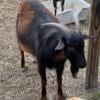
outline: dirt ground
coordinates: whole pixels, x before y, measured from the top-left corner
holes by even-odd
[[[37,65],[32,63],[32,58],[30,55],[26,54],[26,66],[28,67],[28,71],[24,72],[22,72],[22,70],[20,66],[20,54],[17,43],[16,36],[16,16],[19,0],[0,0],[0,100],[39,100],[40,96],[41,85],[40,82],[40,77],[38,73],[37,66]],[[63,92],[69,96],[81,96],[85,98],[89,97],[86,95],[89,93],[85,88],[85,77],[86,69],[80,71],[78,75],[78,79],[73,79],[70,73],[70,69],[69,66],[70,66],[69,62],[66,62],[64,71],[63,76]],[[52,95],[56,93],[56,75],[54,70],[48,70],[47,68],[47,77],[48,81],[47,83],[48,97],[51,98],[52,98]],[[82,31],[86,33],[88,33],[88,21],[81,23]],[[87,41],[85,51],[87,55]],[[99,77],[100,75],[100,70],[99,72]],[[100,81],[100,76],[99,78],[99,83]],[[71,26],[72,28],[74,27],[72,26]],[[49,99],[51,100],[53,99]]]

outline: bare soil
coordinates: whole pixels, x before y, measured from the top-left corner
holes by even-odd
[[[37,64],[33,64],[32,61],[33,59],[31,55],[27,54],[25,55],[26,57],[26,66],[28,67],[28,71],[24,72],[22,70],[20,66],[20,53],[18,47],[16,36],[16,17],[18,5],[20,0],[0,0],[0,100],[39,100],[40,96],[41,88],[40,77],[38,73]],[[69,62],[66,62],[64,71],[63,76],[63,89],[64,93],[68,95],[69,97],[72,96],[81,96],[85,98],[89,97],[87,95],[92,92],[90,92],[86,91],[85,86],[85,79],[86,69],[80,70],[79,74],[78,75],[78,79],[73,79],[70,72],[70,66]],[[52,98],[52,94],[56,94],[56,75],[55,70],[48,70],[47,68],[47,77],[48,81],[47,83],[48,97],[51,98]],[[88,33],[88,21],[83,22],[85,23],[81,23],[82,30],[84,33]],[[87,54],[87,41],[85,50],[86,56]],[[73,24],[69,27],[74,28]],[[99,77],[100,75],[100,70],[99,72]],[[100,76],[99,78],[99,83],[100,81]]]

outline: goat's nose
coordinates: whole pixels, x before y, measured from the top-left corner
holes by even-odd
[[[85,68],[86,66],[86,61],[85,61],[80,64],[80,68]]]

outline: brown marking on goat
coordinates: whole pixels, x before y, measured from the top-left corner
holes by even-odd
[[[25,12],[23,13],[29,12],[33,12],[33,10],[30,5],[28,1],[29,0],[22,0],[20,4],[19,5],[19,12]]]
[[[17,25],[18,31],[17,29],[18,35],[20,33],[24,33],[25,31],[25,29],[26,31],[28,27],[30,23],[31,23],[35,16],[35,11],[33,11],[33,10],[28,2],[22,2],[19,7],[19,11],[18,15],[17,19],[18,17],[17,21],[18,19]]]
[[[65,59],[65,55],[64,50],[62,51],[58,54],[56,55],[55,59],[58,60],[64,60]]]

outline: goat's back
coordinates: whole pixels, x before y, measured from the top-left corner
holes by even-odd
[[[17,33],[18,41],[20,45],[21,49],[23,49],[25,51],[33,53],[35,51],[38,40],[37,39],[37,35],[40,34],[42,34],[38,32],[39,28],[39,27],[42,23],[51,22],[57,22],[58,24],[58,21],[54,15],[46,8],[45,8],[43,4],[41,4],[41,2],[37,0],[22,0],[19,7],[19,13],[18,11],[16,26],[17,24]]]

